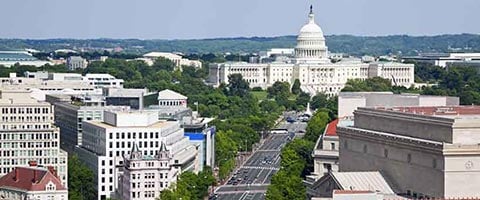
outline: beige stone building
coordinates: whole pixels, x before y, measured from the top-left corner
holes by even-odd
[[[354,126],[346,127],[337,127],[341,147],[339,153],[340,171],[345,172],[379,170],[391,185],[395,193],[412,197],[463,198],[480,198],[480,106],[439,106],[437,107],[406,107],[384,108],[358,108],[354,113]]]

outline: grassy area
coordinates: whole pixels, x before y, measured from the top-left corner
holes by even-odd
[[[262,101],[267,99],[267,95],[268,95],[266,91],[251,91],[251,94],[257,98],[258,100]]]

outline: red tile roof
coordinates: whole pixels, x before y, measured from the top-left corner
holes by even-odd
[[[46,169],[33,167],[16,167],[15,169],[7,174],[0,178],[0,187],[6,187],[15,188],[28,191],[45,191],[47,184],[51,181],[56,186],[56,190],[67,190],[61,183],[60,179]]]
[[[339,119],[336,119],[327,124],[326,128],[325,129],[325,135],[328,136],[337,136],[336,130],[338,122],[339,122]]]

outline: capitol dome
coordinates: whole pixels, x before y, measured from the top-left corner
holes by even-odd
[[[325,44],[325,40],[322,29],[315,23],[314,19],[314,15],[312,6],[311,5],[310,10],[308,17],[309,17],[308,23],[303,26],[300,30],[300,32],[297,38],[297,45],[295,48],[295,56],[298,63],[311,63],[326,62],[328,61],[327,56],[327,48]]]

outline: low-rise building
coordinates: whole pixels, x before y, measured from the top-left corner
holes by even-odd
[[[148,64],[153,64],[154,61],[159,58],[164,58],[169,60],[174,63],[175,67],[176,68],[181,69],[182,66],[189,66],[197,68],[201,68],[203,66],[202,65],[201,61],[197,60],[191,60],[184,58],[180,55],[172,53],[164,52],[149,52],[151,53],[144,54],[142,59],[139,60],[143,60]],[[149,58],[149,61],[145,60]]]
[[[17,167],[7,174],[0,178],[0,200],[68,200],[68,190],[62,183],[53,167],[44,168],[35,166],[29,167]]]
[[[46,64],[54,64],[48,61],[39,60],[33,56],[32,55],[32,54],[26,51],[0,51],[0,66],[10,67],[16,64],[23,65],[32,65],[38,67],[42,66]]]
[[[421,63],[427,63],[438,66],[443,67],[455,66],[458,63],[463,63],[463,64],[471,62],[474,64],[480,61],[480,53],[421,53],[417,56],[413,56],[407,57],[402,58],[405,60],[410,60]]]
[[[109,74],[86,74],[83,79],[83,80],[88,82],[89,84],[94,86],[97,88],[103,88],[107,87],[118,88],[123,88],[124,79],[118,79],[113,76]]]

